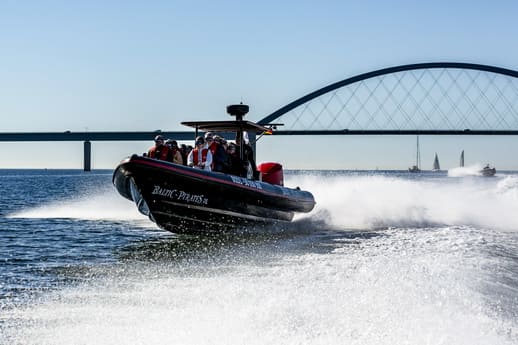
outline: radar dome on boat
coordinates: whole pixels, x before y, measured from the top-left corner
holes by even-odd
[[[235,104],[233,105],[228,105],[226,109],[228,114],[232,116],[234,116],[238,119],[240,119],[249,112],[249,106],[245,104]]]

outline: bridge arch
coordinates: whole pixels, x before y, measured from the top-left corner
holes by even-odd
[[[454,62],[430,62],[397,66],[376,70],[339,81],[312,92],[286,105],[260,120],[259,124],[268,124],[282,120],[286,127],[282,128],[285,133],[290,131],[297,132],[292,134],[313,134],[327,131],[339,133],[345,131],[378,131],[441,134],[460,134],[470,130],[475,134],[486,134],[500,131],[504,134],[518,134],[518,71],[488,65]]]

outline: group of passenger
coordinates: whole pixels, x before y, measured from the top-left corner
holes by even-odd
[[[240,150],[241,135],[236,135],[236,143],[228,142],[223,138],[211,132],[207,132],[204,136],[197,136],[194,147],[185,145],[179,147],[177,141],[169,139],[167,140],[160,135],[155,136],[155,145],[148,150],[147,157],[158,159],[209,171],[220,172],[250,178],[254,178],[258,175],[252,148],[245,139],[243,146],[243,159],[241,159]]]
[[[145,156],[156,159],[172,162],[177,164],[186,165],[187,163],[187,157],[189,153],[192,149],[192,146],[188,146],[183,144],[180,147],[176,141],[171,139],[166,139],[161,135],[157,135],[154,139],[154,146],[150,148]]]

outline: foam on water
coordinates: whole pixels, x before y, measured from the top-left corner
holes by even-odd
[[[82,195],[73,199],[52,201],[36,207],[23,210],[12,214],[7,217],[11,218],[63,218],[93,220],[141,220],[147,218],[138,212],[133,202],[123,198],[113,190],[107,190],[96,193]]]
[[[473,176],[481,176],[480,170],[481,172],[482,168],[483,167],[479,164],[475,164],[470,166],[453,168],[448,170],[448,176],[454,177]]]
[[[375,175],[371,176],[354,175],[322,178],[311,176],[299,176],[288,182],[293,185],[299,185],[313,192],[318,204],[309,218],[321,217],[329,223],[341,228],[368,229],[388,227],[395,227],[441,225],[470,225],[488,228],[511,230],[518,230],[518,176],[507,176],[500,178],[445,178],[422,180]]]
[[[26,305],[3,309],[0,319],[0,344],[321,344],[484,344],[505,345],[518,343],[518,317],[516,295],[516,256],[511,256],[516,244],[514,231],[496,231],[492,229],[518,230],[518,176],[491,179],[453,178],[418,180],[386,176],[343,175],[338,177],[290,176],[286,185],[298,185],[313,192],[318,203],[316,210],[305,219],[323,218],[337,230],[313,228],[313,233],[246,242],[239,248],[232,243],[220,253],[199,248],[205,259],[190,257],[177,261],[153,259],[92,268],[95,272],[83,284],[56,291]],[[84,217],[87,209],[98,207],[84,199],[68,203]],[[71,211],[39,210],[40,215],[72,215]],[[164,239],[153,247],[157,253],[171,250]],[[489,252],[489,248],[497,248],[504,253],[498,257]],[[312,227],[312,222],[302,219],[296,224]],[[120,217],[127,217],[125,208]]]
[[[475,254],[486,241],[476,230],[468,228],[440,228],[421,231],[398,229],[376,234],[369,238],[350,236],[336,238],[327,251],[272,255],[271,248],[258,249],[253,256],[243,260],[221,258],[217,263],[201,262],[178,265],[148,264],[129,267],[105,280],[61,291],[37,304],[4,313],[3,319],[9,321],[0,336],[0,343],[47,344],[336,344],[511,344],[518,340],[518,330],[514,319],[508,319],[489,309],[479,288],[480,281],[487,279],[490,262]]]

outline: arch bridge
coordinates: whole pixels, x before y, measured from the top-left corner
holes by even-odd
[[[487,65],[453,62],[432,62],[397,66],[378,70],[351,77],[316,90],[292,102],[257,122],[264,125],[284,124],[273,134],[278,135],[518,135],[518,71]],[[84,170],[90,170],[91,152],[91,141],[125,141],[150,140],[157,132],[67,132],[60,133],[0,133],[0,141],[84,141]],[[192,140],[192,132],[177,132],[165,131],[160,134],[179,140]]]
[[[411,134],[448,135],[518,135],[518,71],[486,65],[450,62],[436,62],[397,66],[378,70],[358,75],[332,84],[310,93],[286,105],[259,121],[260,124],[283,123],[282,130],[276,131],[276,135],[359,135],[370,134],[407,135]]]

